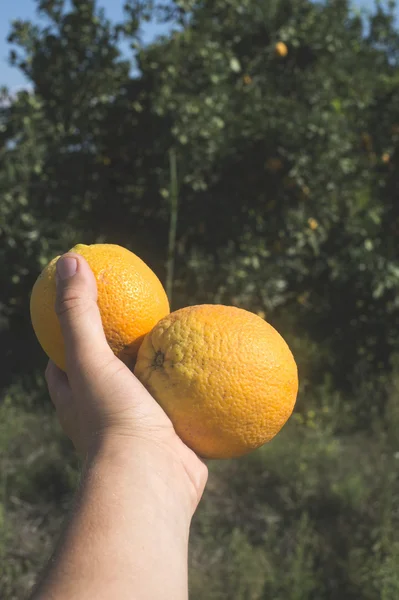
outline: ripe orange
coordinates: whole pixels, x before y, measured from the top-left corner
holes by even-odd
[[[152,270],[138,257],[128,250],[117,245],[107,244],[84,245],[79,244],[70,250],[83,256],[90,266],[96,278],[98,290],[98,303],[107,340],[114,353],[129,366],[133,367],[139,346],[143,338],[161,318],[169,314],[169,303],[165,292],[159,280]],[[56,295],[55,274],[57,256],[46,266],[33,287],[30,304],[32,324],[39,342],[46,353],[60,368],[65,369],[64,345],[58,320],[54,308]]]
[[[276,55],[283,58],[283,57],[287,56],[288,52],[288,48],[286,44],[283,42],[277,42],[275,46],[275,51]]]
[[[285,341],[273,327],[258,316],[240,308],[218,305],[201,305],[181,309],[163,318],[145,338],[140,348],[134,372],[169,416],[178,434],[186,444],[204,458],[228,458],[245,454],[271,440],[280,430],[291,414],[295,404],[298,387],[297,367],[291,351]]]
[[[271,172],[276,172],[280,171],[283,167],[283,163],[281,159],[276,157],[271,157],[266,160],[265,165],[266,169]]]
[[[361,136],[362,142],[363,147],[366,151],[371,152],[373,147],[373,143],[372,138],[370,134],[366,132],[363,132]]]
[[[308,224],[310,228],[310,229],[315,230],[318,228],[319,224],[317,220],[313,218],[309,218],[308,220]]]

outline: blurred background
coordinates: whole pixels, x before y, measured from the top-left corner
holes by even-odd
[[[12,600],[25,597],[56,541],[78,479],[79,465],[71,447],[58,428],[42,377],[46,359],[31,330],[28,299],[34,281],[49,259],[78,243],[112,242],[127,246],[146,260],[167,286],[173,307],[206,302],[233,304],[254,311],[272,323],[290,343],[299,367],[301,387],[295,414],[274,441],[244,459],[211,462],[209,486],[193,523],[190,558],[191,600],[397,600],[399,596],[399,246],[399,10],[395,2],[282,0],[178,0],[172,1],[17,0],[0,6],[0,492],[0,598]]]

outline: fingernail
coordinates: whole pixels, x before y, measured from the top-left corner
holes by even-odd
[[[76,274],[77,268],[77,259],[73,257],[62,256],[57,262],[56,267],[56,271],[58,276],[60,280],[65,280],[71,277]]]

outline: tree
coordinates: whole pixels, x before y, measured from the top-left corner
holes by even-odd
[[[340,383],[358,385],[357,368],[387,369],[398,338],[391,328],[398,316],[392,299],[398,286],[392,237],[386,235],[385,224],[391,212],[386,201],[381,200],[381,185],[389,170],[381,157],[391,148],[390,134],[380,133],[381,87],[396,90],[397,66],[394,58],[398,43],[392,8],[387,12],[380,8],[370,22],[370,32],[366,37],[361,16],[351,12],[348,1],[337,1],[320,4],[308,2],[240,2],[221,0],[217,2],[179,2],[157,9],[172,25],[171,35],[138,52],[138,60],[152,113],[169,121],[172,137],[164,142],[177,148],[182,200],[179,218],[180,278],[189,282],[182,290],[183,298],[190,288],[196,298],[232,300],[252,309],[264,311],[285,330],[307,331],[328,349],[320,370],[332,370]],[[380,139],[378,157],[373,150],[362,153],[362,138]],[[277,57],[274,49],[278,39],[288,47],[287,57]],[[168,172],[160,172],[161,193],[167,196]],[[386,114],[387,132],[398,120]],[[284,323],[286,314],[297,315],[296,323]],[[389,304],[390,324],[383,317]]]
[[[306,0],[176,0],[168,3],[128,1],[123,23],[111,24],[93,1],[37,1],[41,23],[15,22],[11,33],[12,61],[30,80],[33,88],[11,97],[4,90],[0,105],[0,282],[3,294],[0,309],[1,340],[7,353],[3,364],[0,415],[0,515],[0,563],[7,566],[0,576],[0,595],[20,598],[38,564],[37,556],[45,557],[78,473],[69,448],[54,428],[40,372],[44,361],[29,324],[28,297],[37,274],[49,258],[79,242],[109,241],[131,247],[164,277],[172,194],[170,155],[176,156],[179,195],[174,307],[197,302],[231,302],[257,312],[277,326],[291,344],[300,367],[301,392],[296,413],[275,441],[242,461],[212,465],[211,486],[194,523],[192,557],[192,595],[195,600],[234,598],[308,600],[396,598],[398,545],[397,410],[396,356],[399,336],[398,271],[398,58],[399,44],[394,5],[378,6],[370,17],[357,14],[346,0],[317,3]],[[167,22],[170,33],[145,46],[140,31],[148,18]],[[15,550],[18,531],[31,532],[39,521],[44,536],[40,542],[31,535]],[[120,54],[120,40],[131,45],[130,61]]]

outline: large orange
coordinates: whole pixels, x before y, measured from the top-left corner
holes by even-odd
[[[290,349],[279,333],[259,316],[239,308],[219,305],[201,305],[181,309],[163,318],[145,338],[140,348],[134,372],[169,416],[177,432],[184,442],[201,456],[208,458],[223,458],[234,457],[247,453],[272,439],[279,431],[292,413],[296,399],[298,387],[297,367]]]
[[[156,275],[139,257],[121,246],[109,244],[99,244],[89,245],[77,244],[71,251],[82,255],[88,262],[96,278],[98,290],[98,303],[107,340],[114,353],[132,368],[134,364],[139,346],[145,334],[149,332],[159,320],[169,313],[169,303],[163,287]],[[55,279],[56,257],[46,266],[33,287],[30,306],[32,323],[38,339],[45,352],[60,368],[65,369],[64,345],[58,320],[55,311],[56,288]]]

